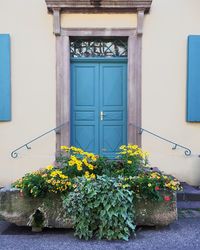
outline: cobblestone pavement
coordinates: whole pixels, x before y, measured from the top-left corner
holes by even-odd
[[[105,241],[92,240],[88,241],[80,240],[73,236],[73,230],[53,229],[46,229],[41,233],[32,233],[29,227],[20,227],[4,222],[0,221],[0,250],[58,250],[123,250],[144,250],[200,250],[200,210],[179,210],[179,220],[167,227],[157,229],[150,227],[139,228],[137,232],[136,238],[132,237],[129,242],[119,241]]]

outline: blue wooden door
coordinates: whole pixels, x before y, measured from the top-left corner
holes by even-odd
[[[116,153],[119,149],[119,146],[127,143],[127,64],[126,59],[117,59],[113,60],[103,59],[73,59],[71,63],[71,145],[79,147],[86,151],[90,152],[111,158],[114,158]]]

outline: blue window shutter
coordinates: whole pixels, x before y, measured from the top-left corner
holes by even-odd
[[[0,34],[0,121],[10,121],[11,119],[11,81],[10,62],[10,35],[8,34]]]
[[[190,122],[200,122],[200,35],[190,35],[188,38],[188,62],[187,91],[187,121]]]

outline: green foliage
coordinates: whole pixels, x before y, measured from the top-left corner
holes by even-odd
[[[39,173],[40,172],[36,172],[34,173],[30,173],[26,174],[23,178],[18,180],[14,183],[12,185],[13,187],[20,188],[26,196],[39,197],[44,197],[46,194],[48,189],[46,183],[44,179]]]
[[[101,175],[113,176],[115,175],[118,163],[117,161],[113,160],[111,160],[105,157],[100,156],[97,158],[96,165],[97,166],[94,171],[96,175],[103,176]]]
[[[23,177],[12,184],[13,187],[18,188],[27,196],[32,197],[44,197],[48,192],[51,193],[64,193],[68,190],[69,190],[72,185],[71,181],[69,180],[68,176],[65,175],[61,169],[58,169],[50,165],[45,168],[39,170],[35,172],[27,174]]]
[[[181,186],[179,181],[173,177],[168,175],[168,176],[158,172],[148,171],[144,172],[140,172],[137,176],[131,177],[131,176],[123,178],[123,185],[127,185],[128,188],[134,191],[136,197],[139,198],[153,200],[158,200],[162,201],[164,198],[161,193],[160,191],[174,191],[181,190]]]
[[[97,180],[88,180],[84,178],[77,178],[77,186],[74,191],[67,194],[63,199],[63,203],[67,213],[73,220],[76,235],[87,240],[94,236],[100,239],[104,238],[109,240],[114,239],[119,239],[128,240],[129,236],[135,230],[134,219],[134,196],[133,191],[124,188],[121,182],[118,178],[114,178],[103,175],[104,176],[97,176]]]
[[[120,161],[117,168],[116,172],[118,175],[127,176],[136,176],[142,170],[143,172],[144,166],[145,168],[148,162],[147,157],[148,157],[148,153],[144,151],[136,145],[132,145],[128,144],[130,145],[122,145],[120,148],[121,151],[118,153]]]

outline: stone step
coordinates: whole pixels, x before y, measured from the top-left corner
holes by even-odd
[[[180,209],[199,209],[200,211],[200,201],[178,201],[177,204],[177,208]]]
[[[196,194],[184,193],[177,193],[177,200],[180,201],[195,201],[199,202],[198,201],[200,202],[200,194]]]
[[[197,187],[192,186],[184,182],[182,184],[181,182],[183,189],[183,191],[179,192],[177,192],[177,201],[181,201],[188,202],[186,201],[196,202],[200,202],[200,189]]]

